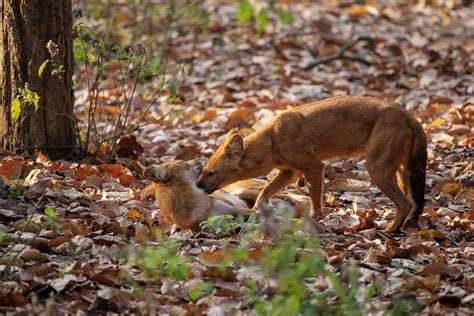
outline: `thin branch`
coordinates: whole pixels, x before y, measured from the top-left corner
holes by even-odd
[[[312,62],[302,69],[308,71],[319,65],[331,62],[335,60],[343,59],[348,60],[354,61],[368,65],[372,65],[371,62],[361,57],[352,55],[346,55],[346,52],[355,46],[359,42],[364,41],[370,44],[372,43],[372,38],[364,36],[358,38],[352,42],[344,46],[336,53],[319,59]],[[373,46],[372,47],[372,51],[374,51]]]

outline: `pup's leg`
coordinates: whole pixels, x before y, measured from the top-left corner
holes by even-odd
[[[219,200],[213,199],[212,205],[209,216],[228,215],[228,214],[232,215],[237,216],[241,215],[245,217],[249,217],[254,211],[250,209],[244,208],[239,207],[231,205]]]
[[[284,170],[280,170],[276,176],[266,185],[260,193],[255,204],[254,209],[261,209],[268,201],[270,197],[287,186],[296,181],[299,175],[296,171],[288,169]]]
[[[321,215],[322,211],[322,196],[324,173],[324,169],[325,165],[321,162],[318,162],[312,169],[305,171],[304,175],[308,184],[309,191],[311,202],[310,204],[311,206],[310,216],[315,220],[318,220]]]
[[[261,189],[245,189],[235,192],[230,192],[235,195],[241,199],[247,202],[247,205],[254,205],[261,191]]]

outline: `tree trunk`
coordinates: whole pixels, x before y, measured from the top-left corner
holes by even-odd
[[[2,0],[0,23],[0,75],[2,79],[0,91],[0,148],[22,154],[32,154],[38,149],[55,159],[65,158],[72,153],[75,142],[73,111],[73,96],[72,83],[73,63],[72,40],[72,15],[71,0]],[[36,104],[21,90],[26,88],[39,96],[39,102]],[[46,67],[41,67],[47,59]],[[40,66],[43,70],[39,76]]]

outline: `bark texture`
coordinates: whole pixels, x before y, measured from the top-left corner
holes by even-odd
[[[38,148],[54,159],[65,158],[71,153],[75,142],[73,114],[73,95],[72,84],[73,62],[72,39],[72,9],[70,0],[2,0],[0,24],[0,75],[2,79],[0,91],[0,148],[22,154],[27,153],[32,155]],[[21,101],[21,112],[18,120],[14,120],[11,114],[12,101],[18,96],[19,88],[24,88],[27,83],[30,90],[37,93],[40,97],[38,110],[34,105]],[[41,78],[37,75],[40,67],[48,58],[51,62],[45,68]],[[56,56],[51,55],[52,42],[57,45],[58,52]],[[64,72],[53,75],[52,71],[62,65]]]

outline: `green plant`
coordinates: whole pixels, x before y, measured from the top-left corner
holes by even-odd
[[[200,226],[203,231],[208,231],[212,234],[221,237],[227,235],[236,230],[237,226],[241,224],[243,220],[235,219],[233,215],[220,215],[218,216],[212,216],[208,218],[203,222],[202,222]]]
[[[249,255],[255,236],[255,231],[246,233],[242,238],[241,244],[237,247],[226,249],[231,254],[223,266],[228,266],[235,264],[248,265],[253,267],[257,266],[269,278],[275,280],[275,287],[269,296],[266,292],[262,293],[262,287],[253,279],[247,279],[245,294],[249,304],[255,311],[257,315],[313,315],[317,314],[330,315],[363,315],[366,304],[378,290],[378,285],[373,285],[363,291],[358,281],[359,275],[356,266],[350,265],[342,270],[341,277],[326,268],[326,264],[320,253],[319,247],[315,238],[299,231],[296,226],[284,232],[275,240],[275,244],[268,244],[259,249],[260,255],[251,259]],[[315,291],[312,285],[318,276],[325,278],[329,290],[323,293]],[[330,296],[337,299],[337,304],[328,304],[327,300]]]
[[[190,300],[195,302],[196,301],[204,296],[211,294],[214,288],[214,284],[210,282],[206,282],[202,281],[203,282],[198,282],[191,287],[188,291],[188,296]]]
[[[293,15],[291,11],[279,7],[275,7],[273,1],[267,1],[267,5],[262,7],[257,11],[248,0],[242,0],[237,3],[237,22],[239,26],[242,26],[249,22],[253,19],[255,20],[255,27],[258,33],[263,33],[270,21],[278,21],[281,25],[291,24],[293,21]]]
[[[26,188],[24,184],[24,180],[22,179],[18,180],[16,180],[9,186],[7,191],[7,195],[17,197],[22,197],[26,190]]]
[[[126,50],[117,45],[111,45],[102,37],[98,35],[82,21],[78,21],[74,27],[77,36],[74,40],[74,54],[76,61],[84,66],[88,95],[87,101],[85,105],[86,113],[85,129],[81,130],[77,127],[77,131],[80,146],[87,152],[96,155],[101,155],[106,159],[116,158],[115,148],[120,138],[135,131],[141,127],[142,123],[150,108],[158,99],[167,88],[170,92],[169,101],[180,102],[176,92],[179,81],[166,73],[167,61],[164,54],[159,57],[155,56],[149,57],[143,45],[139,43]],[[116,94],[119,98],[117,113],[107,116],[99,97],[100,91],[100,80],[106,76],[106,71],[112,75]],[[145,109],[141,110],[137,118],[135,114],[135,121],[132,125],[130,121],[134,111],[133,105],[139,85],[154,78],[158,78],[156,90]],[[107,128],[99,128],[98,121],[108,120]],[[161,117],[166,117],[172,110]],[[142,93],[143,96],[150,93]],[[130,78],[132,82],[130,87]]]
[[[4,247],[3,246],[5,242],[5,245],[12,237],[13,236],[6,231],[3,231],[0,226],[0,246]]]
[[[18,88],[18,95],[13,99],[11,107],[11,115],[12,119],[16,122],[19,118],[21,113],[21,104],[33,105],[36,111],[39,107],[39,102],[40,98],[38,94],[34,91],[30,90],[28,82],[26,82],[24,88]]]
[[[44,212],[47,217],[47,220],[45,224],[45,228],[51,229],[56,233],[59,231],[58,227],[56,223],[58,218],[58,213],[53,209],[48,207],[46,208],[45,208]]]
[[[159,277],[161,275],[165,275],[170,277],[175,280],[184,280],[188,278],[189,271],[186,264],[187,262],[186,258],[179,255],[180,245],[176,240],[169,239],[160,242],[158,246],[140,245],[137,250],[129,254],[129,259],[128,264],[131,266],[135,265],[147,276],[153,278]]]
[[[414,298],[397,298],[392,301],[391,308],[386,311],[385,315],[396,316],[412,315],[418,313],[421,309],[421,307]]]

